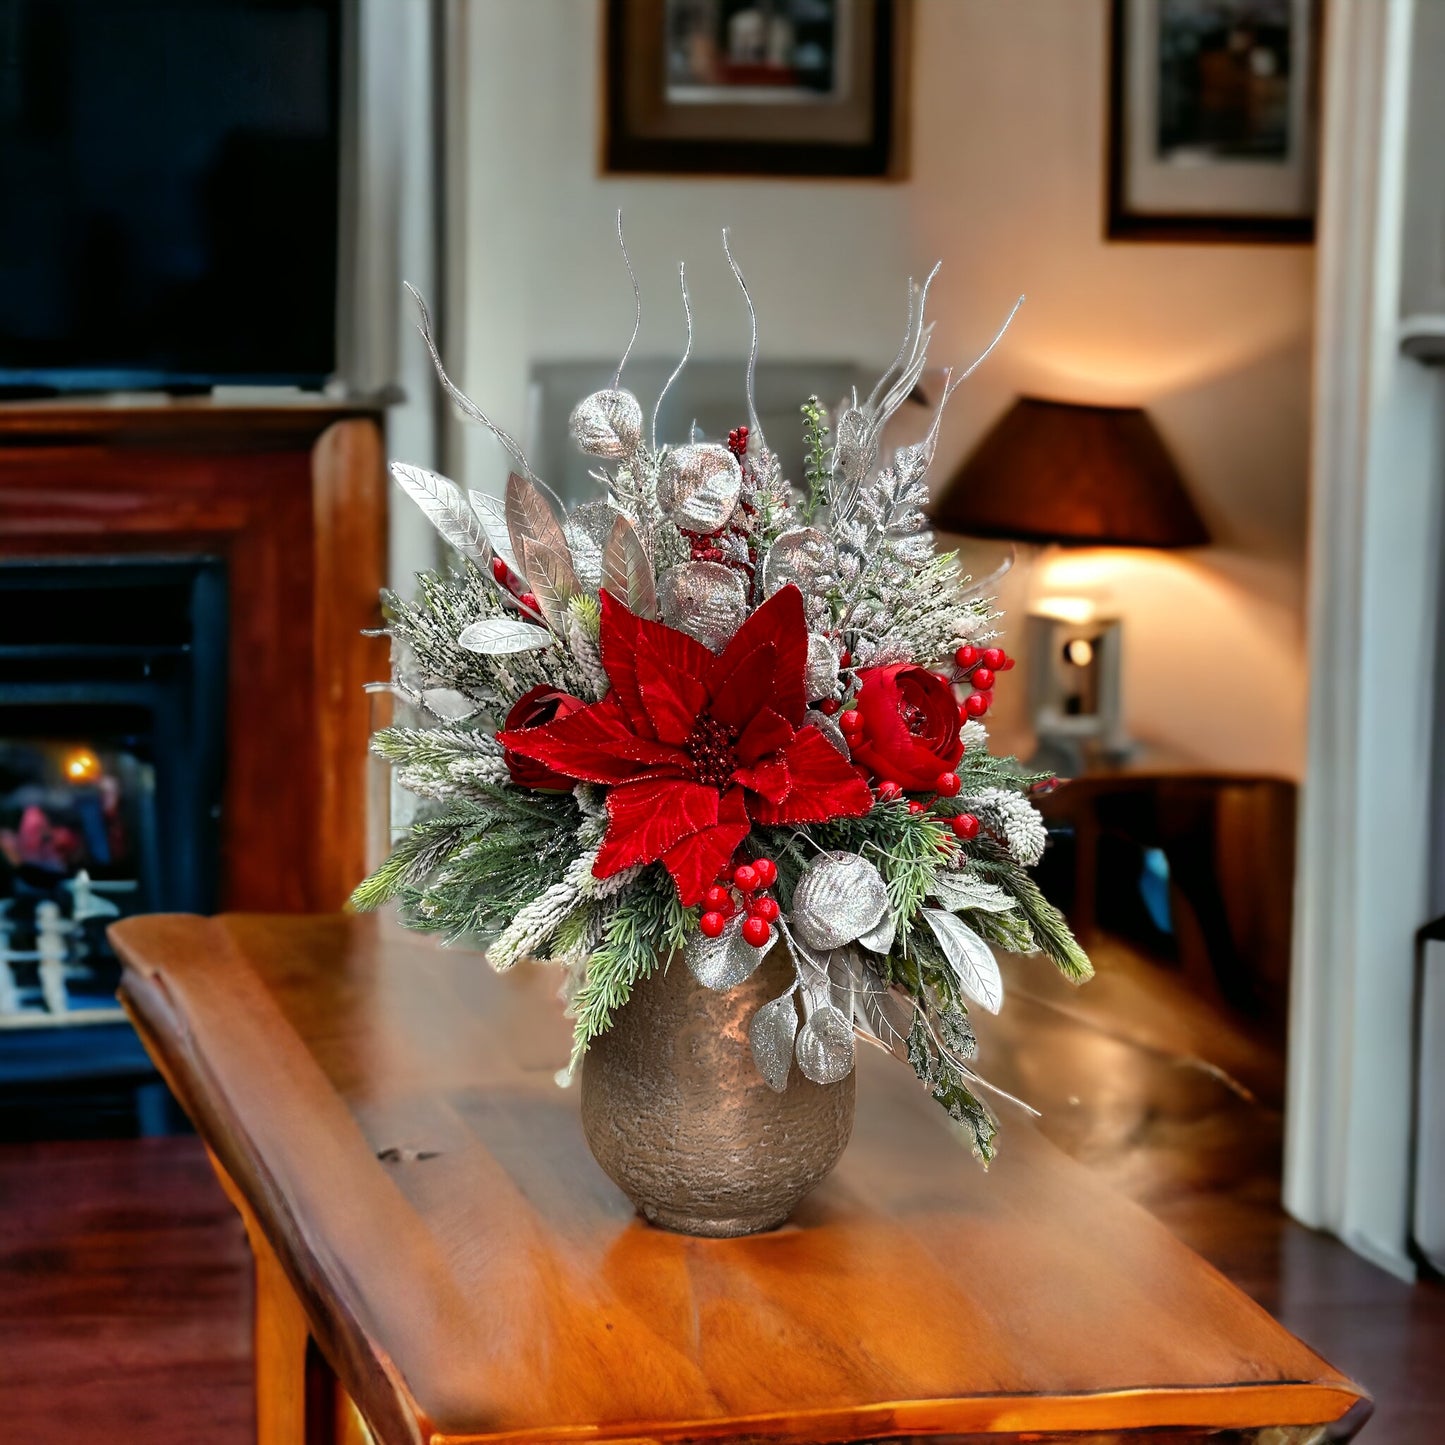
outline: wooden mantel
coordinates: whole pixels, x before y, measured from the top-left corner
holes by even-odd
[[[0,563],[23,557],[217,556],[227,565],[229,629],[226,779],[223,805],[220,895],[223,906],[288,911],[338,907],[365,869],[366,856],[366,742],[372,714],[363,683],[387,675],[386,643],[360,634],[378,623],[385,554],[386,505],[382,411],[376,406],[304,399],[265,403],[144,399],[94,402],[67,400],[0,404]]]

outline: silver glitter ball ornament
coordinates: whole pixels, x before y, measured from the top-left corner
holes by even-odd
[[[640,444],[643,421],[641,403],[629,392],[618,389],[605,389],[583,398],[571,412],[568,428],[576,445],[586,455],[602,459],[617,460],[633,455]]]
[[[720,651],[741,625],[747,614],[746,594],[742,577],[736,570],[715,562],[688,562],[668,569],[658,580],[658,601],[661,618],[666,624],[690,635],[714,651]]]
[[[657,490],[659,504],[669,519],[682,530],[704,534],[715,532],[726,524],[734,512],[741,492],[742,476],[737,458],[723,446],[713,443],[698,443],[677,448],[666,456],[659,472]]]
[[[806,599],[814,596],[824,588],[833,575],[835,564],[833,545],[826,535],[816,528],[804,527],[783,532],[775,539],[768,553],[764,566],[764,592],[769,598],[789,584],[796,584]]]
[[[853,942],[877,927],[888,909],[888,892],[876,866],[858,854],[836,851],[820,855],[807,866],[793,893],[791,923],[803,944],[822,953]]]
[[[585,590],[595,592],[601,584],[603,549],[620,513],[606,501],[594,500],[581,504],[572,510],[563,525],[563,531],[570,548],[578,581]]]

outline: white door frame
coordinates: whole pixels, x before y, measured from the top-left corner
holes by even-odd
[[[1335,0],[1327,6],[1310,538],[1310,709],[1308,762],[1302,799],[1290,1032],[1284,1195],[1287,1209],[1305,1223],[1333,1231],[1358,1252],[1405,1279],[1415,1274],[1408,1247],[1415,938],[1429,911],[1432,728],[1440,568],[1442,470],[1438,374],[1404,357],[1400,349],[1401,264],[1406,208],[1413,0]]]

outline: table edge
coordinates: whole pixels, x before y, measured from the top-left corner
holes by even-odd
[[[234,1141],[249,1138],[221,1087],[201,1095],[191,1087],[205,1071],[182,1015],[175,1009],[161,973],[148,967],[131,948],[128,934],[145,930],[126,926],[156,920],[168,925],[195,926],[199,948],[216,920],[193,914],[161,914],[122,920],[106,931],[124,966],[117,996],[151,1060],[186,1113],[215,1164],[219,1164],[281,1264],[306,1315],[313,1339],[337,1378],[352,1397],[362,1396],[372,1411],[381,1403],[373,1392],[355,1389],[356,1375],[381,1376],[391,1397],[385,1417],[393,1432],[377,1438],[426,1445],[434,1436],[399,1371],[336,1296],[327,1307],[317,1299],[293,1253],[290,1239],[265,1225],[270,1214],[285,1208],[279,1189],[266,1198],[256,1183],[265,1172],[258,1149],[249,1150],[248,1169],[238,1168]],[[180,1048],[168,1049],[156,1022],[163,1021]],[[305,1235],[298,1227],[293,1237]]]

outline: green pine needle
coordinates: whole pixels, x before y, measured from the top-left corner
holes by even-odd
[[[985,847],[978,850],[970,860],[971,864],[982,876],[997,884],[1012,896],[1020,912],[1028,924],[1036,947],[1052,961],[1066,979],[1079,985],[1094,976],[1094,966],[1075,938],[1062,914],[1044,896],[1032,877],[997,849]]]
[[[388,858],[353,891],[347,907],[358,912],[372,911],[400,896],[403,892],[418,885],[453,852],[464,845],[467,840],[488,827],[494,816],[490,809],[468,801],[458,803],[413,825],[409,833],[397,842]]]
[[[576,1067],[592,1039],[609,1028],[616,1011],[626,1003],[636,983],[650,976],[659,964],[684,945],[696,915],[682,906],[670,874],[654,864],[621,894],[618,902],[605,923],[601,942],[588,961],[585,980],[574,1001],[575,1021],[572,1067]]]

